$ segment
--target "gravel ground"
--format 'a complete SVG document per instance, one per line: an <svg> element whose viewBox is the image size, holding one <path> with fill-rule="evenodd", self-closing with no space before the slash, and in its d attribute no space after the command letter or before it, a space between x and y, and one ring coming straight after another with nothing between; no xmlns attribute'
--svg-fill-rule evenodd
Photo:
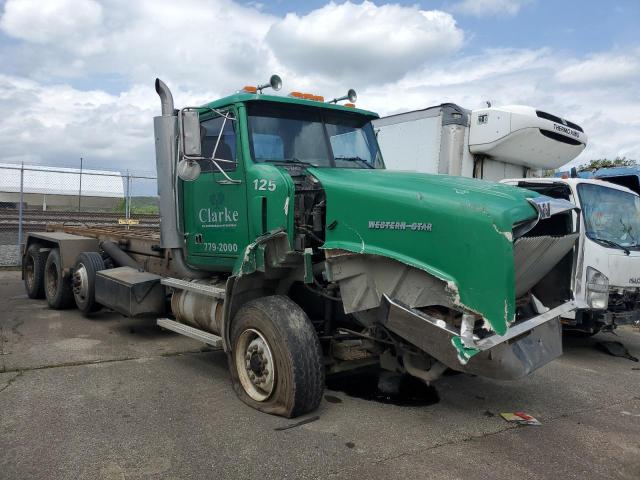
<svg viewBox="0 0 640 480"><path fill-rule="evenodd" d="M20 264L20 253L18 245L4 245L0 244L0 267L11 266L15 266Z"/></svg>
<svg viewBox="0 0 640 480"><path fill-rule="evenodd" d="M13 228L9 228L5 225L0 225L0 267L15 266L20 264L20 256L18 244L18 231Z"/></svg>

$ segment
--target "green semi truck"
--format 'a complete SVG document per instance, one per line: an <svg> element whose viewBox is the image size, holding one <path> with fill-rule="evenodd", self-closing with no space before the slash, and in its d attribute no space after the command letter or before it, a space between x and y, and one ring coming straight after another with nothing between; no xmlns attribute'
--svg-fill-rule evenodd
<svg viewBox="0 0 640 480"><path fill-rule="evenodd" d="M154 121L161 224L159 229L57 225L26 237L22 274L29 297L46 298L51 308L77 307L88 315L104 307L128 316L154 315L159 325L225 350L236 394L247 404L263 412L292 417L312 411L320 404L327 374L374 365L432 383L447 369L501 379L519 379L562 353L558 316L574 308L571 297L554 287L577 236L572 227L573 204L514 187L472 179L385 170L371 121L379 117L374 113L309 94L271 95L261 93L268 86L279 89L280 79L275 75L269 84L249 88L203 106L175 109L170 89L157 78L155 85L163 111Z"/></svg>

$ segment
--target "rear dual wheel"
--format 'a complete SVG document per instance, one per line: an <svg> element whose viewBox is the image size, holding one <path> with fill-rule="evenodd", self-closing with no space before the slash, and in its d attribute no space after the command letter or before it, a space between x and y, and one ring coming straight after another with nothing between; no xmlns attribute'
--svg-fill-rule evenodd
<svg viewBox="0 0 640 480"><path fill-rule="evenodd" d="M96 252L83 252L77 258L74 266L72 278L72 290L76 305L81 312L86 315L99 311L103 307L95 301L95 282L97 272L106 268L102 256Z"/></svg>
<svg viewBox="0 0 640 480"><path fill-rule="evenodd" d="M45 267L49 251L44 249L43 245L36 243L32 243L27 249L24 259L23 268L23 277L26 291L29 298L34 299L40 299L45 297L44 282Z"/></svg>
<svg viewBox="0 0 640 480"><path fill-rule="evenodd" d="M70 308L73 304L73 293L69 279L64 276L60 252L58 248L52 248L46 259L44 274L44 288L45 294L49 307L56 310Z"/></svg>
<svg viewBox="0 0 640 480"><path fill-rule="evenodd" d="M236 392L242 401L257 410L290 418L310 412L317 408L321 400L324 388L325 372L321 347L313 325L302 309L286 296L268 296L251 301L242 307L233 320L230 333L232 348L230 362Z"/></svg>
<svg viewBox="0 0 640 480"><path fill-rule="evenodd" d="M39 269L42 262L42 254L39 247L34 244L27 252L25 260L25 284L29 293L30 289L34 294L38 294L38 288L42 289L51 309L64 309L72 307L74 303L82 313L89 314L98 311L101 307L95 300L95 281L96 273L105 268L103 259L98 252L84 252L79 255L73 268L71 277L65 276L59 248L54 248L50 250L42 267L42 277L39 276Z"/></svg>

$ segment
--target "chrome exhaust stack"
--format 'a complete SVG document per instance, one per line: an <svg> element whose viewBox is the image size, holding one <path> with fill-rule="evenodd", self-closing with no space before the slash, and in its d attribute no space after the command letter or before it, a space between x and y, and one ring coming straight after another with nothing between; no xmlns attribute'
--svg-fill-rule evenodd
<svg viewBox="0 0 640 480"><path fill-rule="evenodd" d="M167 85L157 78L155 82L155 88L161 100L161 116L154 117L154 128L158 193L159 199L160 221L160 247L167 250L171 250L173 262L172 268L178 275L188 278L203 278L209 276L204 272L192 269L186 263L184 257L184 237L178 228L177 209L176 175L175 170L178 158L177 150L178 140L178 118L171 92Z"/></svg>

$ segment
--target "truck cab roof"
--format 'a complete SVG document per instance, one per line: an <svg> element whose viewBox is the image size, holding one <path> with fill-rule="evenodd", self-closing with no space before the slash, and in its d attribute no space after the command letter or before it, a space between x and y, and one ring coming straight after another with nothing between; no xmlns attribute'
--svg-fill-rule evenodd
<svg viewBox="0 0 640 480"><path fill-rule="evenodd" d="M370 111L338 104L289 96L247 93L249 92L240 91L233 94L203 105L201 108L221 108L233 104L252 102L275 102L285 104L325 109L329 110L345 112L351 114L357 114L365 116L372 120L380 117L377 113Z"/></svg>

